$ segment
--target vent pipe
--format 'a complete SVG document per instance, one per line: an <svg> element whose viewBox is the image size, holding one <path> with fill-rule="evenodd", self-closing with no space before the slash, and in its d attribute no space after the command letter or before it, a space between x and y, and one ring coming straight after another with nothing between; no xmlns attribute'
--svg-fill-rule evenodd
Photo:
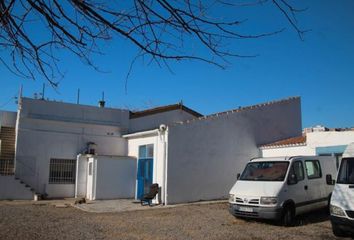
<svg viewBox="0 0 354 240"><path fill-rule="evenodd" d="M102 99L97 103L99 103L99 107L102 108L106 107L105 106L104 96L104 92L102 92Z"/></svg>

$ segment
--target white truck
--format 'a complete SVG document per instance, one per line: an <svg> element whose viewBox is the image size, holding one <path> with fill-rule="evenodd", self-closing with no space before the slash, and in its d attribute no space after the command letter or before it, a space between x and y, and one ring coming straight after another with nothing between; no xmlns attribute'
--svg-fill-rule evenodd
<svg viewBox="0 0 354 240"><path fill-rule="evenodd" d="M331 199L330 204L330 218L332 226L333 232L335 235L340 237L351 236L354 238L354 143L350 143L343 154L338 174L337 179Z"/></svg>
<svg viewBox="0 0 354 240"><path fill-rule="evenodd" d="M293 224L295 216L315 209L328 206L334 183L332 177L336 176L337 169L335 158L326 156L294 156L292 157L262 158L251 159L238 179L232 188L229 193L229 210L231 214L237 217L271 219L280 221L282 225L289 226Z"/></svg>

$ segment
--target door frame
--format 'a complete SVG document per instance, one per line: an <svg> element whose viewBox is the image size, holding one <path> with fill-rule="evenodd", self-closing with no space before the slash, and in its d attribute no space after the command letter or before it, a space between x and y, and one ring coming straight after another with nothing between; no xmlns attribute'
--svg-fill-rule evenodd
<svg viewBox="0 0 354 240"><path fill-rule="evenodd" d="M89 158L87 164L87 175L86 192L86 198L89 200L95 200L95 159L93 158ZM90 168L91 165L91 170Z"/></svg>

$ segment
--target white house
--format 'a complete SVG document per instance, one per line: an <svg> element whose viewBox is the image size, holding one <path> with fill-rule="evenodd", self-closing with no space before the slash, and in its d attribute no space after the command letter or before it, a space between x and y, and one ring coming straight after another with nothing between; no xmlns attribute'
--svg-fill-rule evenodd
<svg viewBox="0 0 354 240"><path fill-rule="evenodd" d="M303 134L292 138L285 139L260 146L260 150L263 157L287 156L300 155L332 155L337 157L337 164L338 164L344 151L348 145L354 141L354 129L329 129L319 126L312 128L308 128L304 130Z"/></svg>
<svg viewBox="0 0 354 240"><path fill-rule="evenodd" d="M171 105L137 112L131 112L127 110L97 107L34 99L22 98L20 102L16 120L15 135L15 158L13 170L13 182L21 183L33 192L52 198L81 196L91 199L102 199L134 197L138 199L146 192L152 183L158 183L160 187L159 200L165 204L225 198L236 177L236 173L240 171L249 158L259 156L259 145L301 135L301 116L300 99L296 97L282 100L237 109L207 116L203 116L195 111L180 104ZM1 195L5 188L1 185L0 198L19 198L6 194Z"/></svg>
<svg viewBox="0 0 354 240"><path fill-rule="evenodd" d="M262 104L252 106L192 119L177 123L162 126L158 129L142 132L123 135L128 141L128 155L143 160L138 162L138 173L137 194L141 193L144 186L156 181L162 188L162 201L166 204L225 198L236 178L236 174L241 171L248 160L252 157L260 156L257 145L290 136L297 136L301 131L300 98L289 98L289 99ZM149 173L144 176L138 175L146 168Z"/></svg>

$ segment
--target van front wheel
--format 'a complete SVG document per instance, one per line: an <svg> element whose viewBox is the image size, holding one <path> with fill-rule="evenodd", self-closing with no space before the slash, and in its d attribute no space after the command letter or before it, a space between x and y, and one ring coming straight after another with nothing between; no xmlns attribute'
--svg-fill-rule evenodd
<svg viewBox="0 0 354 240"><path fill-rule="evenodd" d="M294 209L290 206L285 206L282 212L281 220L281 224L284 226L293 226L294 222Z"/></svg>

